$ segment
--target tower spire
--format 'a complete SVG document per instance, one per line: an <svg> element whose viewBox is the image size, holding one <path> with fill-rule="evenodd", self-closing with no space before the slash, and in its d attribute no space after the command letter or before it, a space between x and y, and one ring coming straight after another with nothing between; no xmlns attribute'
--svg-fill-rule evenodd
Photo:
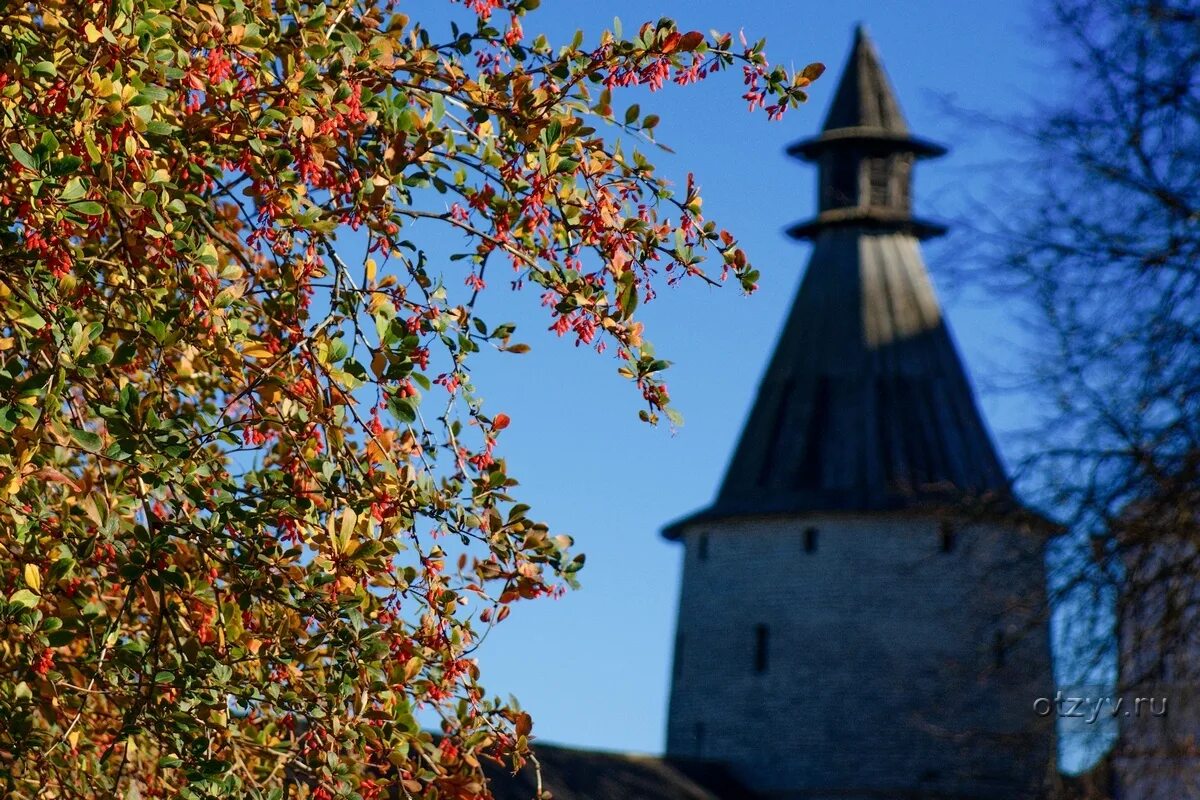
<svg viewBox="0 0 1200 800"><path fill-rule="evenodd" d="M666 528L667 537L675 536L689 521L770 513L863 512L955 505L965 500L1012 501L1008 480L976 401L925 268L917 239L941 233L943 228L911 216L910 166L917 157L942 154L945 149L911 135L874 47L860 26L822 133L789 149L819 166L821 202L818 217L789 230L794 237L815 240L810 262L715 503L706 511Z"/></svg>
<svg viewBox="0 0 1200 800"><path fill-rule="evenodd" d="M827 228L850 224L906 231L924 239L944 233L945 226L911 217L911 169L916 159L944 155L945 147L911 135L891 84L864 26L856 28L853 46L820 135L791 145L788 154L818 164L818 216L793 226L787 232L797 239L811 239Z"/></svg>
<svg viewBox="0 0 1200 800"><path fill-rule="evenodd" d="M880 61L877 51L867 33L865 26L860 23L856 28L851 54L823 126L824 132L854 128L886 132L901 137L908 136L907 124L896 100L894 91Z"/></svg>

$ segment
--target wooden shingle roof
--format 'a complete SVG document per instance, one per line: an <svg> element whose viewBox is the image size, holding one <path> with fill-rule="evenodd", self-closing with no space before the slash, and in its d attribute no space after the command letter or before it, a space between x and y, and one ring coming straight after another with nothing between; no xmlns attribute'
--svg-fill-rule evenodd
<svg viewBox="0 0 1200 800"><path fill-rule="evenodd" d="M713 762L573 749L540 744L535 750L538 759L543 791L549 791L555 800L753 800L756 796L739 783L724 766ZM489 786L496 800L530 800L536 796L537 774L531 764L515 775L489 767Z"/></svg>
<svg viewBox="0 0 1200 800"><path fill-rule="evenodd" d="M920 156L936 156L945 153L945 147L912 135L875 47L863 26L859 25L856 30L850 55L842 74L820 135L800 142L789 148L788 153L812 160L825 148L849 140L874 140L881 144L891 142Z"/></svg>
<svg viewBox="0 0 1200 800"><path fill-rule="evenodd" d="M814 240L810 262L716 500L710 508L669 526L665 533L673 539L690 521L775 513L892 510L969 504L1014 508L1009 481L980 412L963 365L936 298L922 258L918 237L936 233L937 226L912 219L909 206L909 166L916 157L934 152L911 136L873 46L860 28L823 133L805 146L821 162L823 183L839 173L859 176L862 188L839 208L837 192L821 185L822 213L792 234ZM867 188L872 180L894 188L879 202Z"/></svg>

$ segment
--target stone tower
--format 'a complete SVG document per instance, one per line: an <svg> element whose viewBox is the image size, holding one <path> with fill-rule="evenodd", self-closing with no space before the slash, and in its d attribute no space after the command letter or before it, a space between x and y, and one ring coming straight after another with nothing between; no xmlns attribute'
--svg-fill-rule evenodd
<svg viewBox="0 0 1200 800"><path fill-rule="evenodd" d="M943 233L943 227L912 217L911 172L916 159L944 154L944 148L911 135L872 44L860 28L821 134L788 148L790 154L818 165L819 215L788 230L791 236L813 242L810 263L714 505L668 526L664 535L685 545L667 740L667 755L727 761L743 781L766 797L853 800L888 798L1034 798L1053 762L1053 721L1034 712L1038 697L1054 697L1044 585L1045 525L1015 501L924 268L918 240Z"/></svg>

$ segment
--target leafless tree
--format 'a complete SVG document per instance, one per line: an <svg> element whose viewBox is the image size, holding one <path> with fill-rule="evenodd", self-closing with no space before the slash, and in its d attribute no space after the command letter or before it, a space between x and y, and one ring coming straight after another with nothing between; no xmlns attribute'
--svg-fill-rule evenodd
<svg viewBox="0 0 1200 800"><path fill-rule="evenodd" d="M1021 131L1028 178L1015 180L1014 201L993 216L994 257L988 260L988 277L1026 302L1035 350L1027 368L1039 395L1052 405L1023 469L1026 494L1064 519L1072 533L1052 576L1064 624L1067 671L1080 675L1116 674L1117 695L1169 694L1171 723L1120 712L1121 740L1111 761L1127 798L1200 798L1200 733L1200 698L1188 688L1200 686L1200 427L1200 3L1195 0L1047 0L1045 38L1062 62L1046 83L1063 86ZM1129 776L1170 764L1171 775L1131 787Z"/></svg>

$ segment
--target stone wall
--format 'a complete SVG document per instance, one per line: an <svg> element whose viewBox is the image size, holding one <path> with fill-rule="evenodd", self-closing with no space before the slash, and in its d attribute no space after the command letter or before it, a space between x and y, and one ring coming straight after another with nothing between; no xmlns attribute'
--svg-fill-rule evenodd
<svg viewBox="0 0 1200 800"><path fill-rule="evenodd" d="M668 727L668 754L730 761L745 782L773 796L850 799L918 792L920 797L961 796L1013 800L1035 794L1027 787L1044 779L1052 765L1053 720L1033 712L1036 698L1053 696L1041 540L1010 528L898 515L757 518L699 525L684 532L684 569Z"/></svg>

